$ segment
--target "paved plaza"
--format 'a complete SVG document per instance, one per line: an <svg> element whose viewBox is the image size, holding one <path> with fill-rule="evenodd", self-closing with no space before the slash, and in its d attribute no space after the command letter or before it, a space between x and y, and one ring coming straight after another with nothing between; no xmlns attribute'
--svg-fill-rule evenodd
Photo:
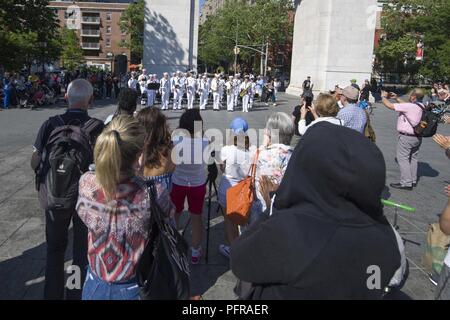
<svg viewBox="0 0 450 320"><path fill-rule="evenodd" d="M43 211L39 207L34 186L34 175L30 168L29 162L35 137L42 122L50 116L63 112L64 106L44 108L34 111L19 109L0 112L0 299L42 299L43 293L45 258L45 228ZM428 223L436 222L447 200L443 192L444 186L449 183L448 168L449 163L442 150L430 139L425 139L421 149L419 170L420 180L419 185L413 192L385 189L384 198L417 208L417 213L400 213L398 221L400 232L406 241L406 247L410 268L410 274L403 291L414 299L433 299L434 287L428 279L421 262ZM224 240L223 219L218 213L214 202L211 224L210 254L208 264L203 260L200 265L192 267L192 280L193 294L202 294L206 300L225 299L235 299L233 291L236 280L229 269L229 262L218 253L218 246ZM380 105L376 106L372 120L378 139L377 143L384 155L387 166L387 184L397 181L399 173L395 161L396 139L396 114ZM278 107L259 105L252 112L245 114L238 112L233 113L204 111L205 129L212 128L225 129L234 117L241 116L247 119L251 128L262 129L269 114L275 111L282 111L290 114L297 101L296 97L281 94ZM115 110L111 100L105 100L95 104L90 111L91 116L104 119ZM182 111L166 111L172 128L175 128ZM450 136L450 127L442 125L439 132ZM386 215L392 220L394 213L392 209L386 209ZM65 261L70 265L70 258Z"/></svg>

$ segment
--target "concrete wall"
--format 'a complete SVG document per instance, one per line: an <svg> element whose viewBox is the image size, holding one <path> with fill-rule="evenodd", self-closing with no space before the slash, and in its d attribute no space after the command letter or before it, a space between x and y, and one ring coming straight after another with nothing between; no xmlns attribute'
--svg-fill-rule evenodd
<svg viewBox="0 0 450 320"><path fill-rule="evenodd" d="M370 79L372 68L374 39L377 5L377 0L303 0L298 5L296 14L294 32L294 39L291 75L291 83L286 92L293 94L302 94L302 82L310 75L315 85L315 91L325 91L333 89L335 85L345 86L349 85L351 79L357 79L360 84L366 79Z"/></svg>
<svg viewBox="0 0 450 320"><path fill-rule="evenodd" d="M197 69L198 35L199 9L199 0L146 0L145 13L144 50L143 64L149 73L155 73L161 76L163 72L187 71L189 69Z"/></svg>

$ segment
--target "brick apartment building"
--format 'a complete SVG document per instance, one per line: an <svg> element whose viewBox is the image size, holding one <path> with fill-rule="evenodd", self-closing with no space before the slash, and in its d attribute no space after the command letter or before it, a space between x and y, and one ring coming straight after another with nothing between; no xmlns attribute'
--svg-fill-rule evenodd
<svg viewBox="0 0 450 320"><path fill-rule="evenodd" d="M52 1L48 4L55 12L58 18L61 27L75 28L84 53L84 57L86 65L91 66L97 66L109 71L119 72L118 69L128 69L130 58L130 50L123 46L123 42L129 38L129 35L122 33L119 26L119 22L121 14L128 7L129 3L113 3L97 1L93 2L63 1Z"/></svg>

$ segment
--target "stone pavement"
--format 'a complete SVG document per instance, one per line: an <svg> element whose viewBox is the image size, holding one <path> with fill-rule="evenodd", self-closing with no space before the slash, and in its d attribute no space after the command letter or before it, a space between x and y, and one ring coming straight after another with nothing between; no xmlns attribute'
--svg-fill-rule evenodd
<svg viewBox="0 0 450 320"><path fill-rule="evenodd" d="M45 234L44 215L38 204L34 184L34 177L29 165L29 160L32 150L31 146L41 123L49 117L63 111L63 107L39 109L35 111L23 110L8 110L0 113L0 299L42 299L45 259ZM391 190L387 187L384 195L386 199L416 207L418 212L411 214L400 213L398 222L400 227L400 232L405 239L408 258L410 265L410 275L403 291L415 299L432 299L434 288L429 281L422 266L421 261L428 224L436 221L446 202L443 189L446 184L450 184L448 176L448 161L444 154L430 139L426 139L421 150L421 160L419 168L420 180L418 188L411 192ZM192 278L193 294L202 294L207 300L224 299L234 299L233 288L236 280L229 269L228 261L218 253L217 248L224 238L223 229L223 219L217 211L214 201L212 211L209 263L192 266ZM396 135L395 130L395 113L377 104L372 121L378 138L378 145L384 154L387 165L387 185L398 180L398 168L395 162ZM258 106L249 114L207 111L203 113L206 129L211 128L225 129L234 117L241 116L247 119L251 128L263 128L267 116L276 110L290 113L296 101L295 97L281 94L278 107ZM105 100L96 104L90 112L93 116L104 119L115 110L112 101ZM176 127L181 111L166 111L172 128ZM450 126L441 126L439 132L450 136ZM394 214L393 210L386 208L386 214L391 220ZM70 264L70 249L65 263Z"/></svg>

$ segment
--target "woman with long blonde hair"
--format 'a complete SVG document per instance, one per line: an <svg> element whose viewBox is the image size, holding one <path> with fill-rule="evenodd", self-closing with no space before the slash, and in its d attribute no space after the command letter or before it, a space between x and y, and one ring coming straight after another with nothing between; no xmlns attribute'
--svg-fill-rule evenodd
<svg viewBox="0 0 450 320"><path fill-rule="evenodd" d="M76 209L81 219L86 225L88 229L88 254L89 266L82 296L83 300L130 300L139 299L139 289L135 278L136 266L143 252L148 236L150 213L150 201L147 195L146 186L143 180L136 175L139 170L139 160L144 144L145 130L138 120L130 116L124 116L118 115L113 120L98 138L94 150L95 172L88 172L81 177L79 187L79 198Z"/></svg>

